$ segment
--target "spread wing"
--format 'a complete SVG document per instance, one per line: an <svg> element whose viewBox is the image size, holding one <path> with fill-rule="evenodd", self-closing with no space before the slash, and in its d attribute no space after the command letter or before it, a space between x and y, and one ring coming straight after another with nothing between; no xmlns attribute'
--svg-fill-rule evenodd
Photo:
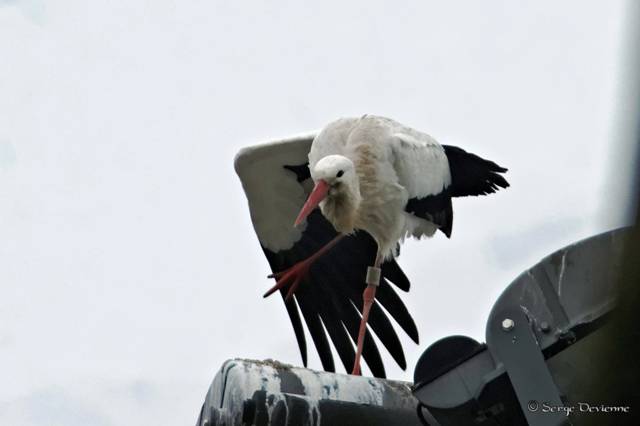
<svg viewBox="0 0 640 426"><path fill-rule="evenodd" d="M440 145L430 136L408 129L409 131L394 134L394 140L392 146L395 162L394 166L400 183L409 191L409 199L405 210L419 218L434 223L447 237L451 236L453 217L451 198L456 197L487 195L495 192L501 188L506 188L510 185L502 175L507 169L455 146Z"/></svg>
<svg viewBox="0 0 640 426"><path fill-rule="evenodd" d="M451 184L451 176L447 156L442 146L429 136L407 128L406 131L394 134L392 145L394 157L394 167L400 183L409 192L409 199L405 209L409 213L420 219L433 223L449 238L451 234L453 217L450 188ZM426 232L413 232L417 236L430 233Z"/></svg>
<svg viewBox="0 0 640 426"><path fill-rule="evenodd" d="M273 272L281 271L310 256L337 235L331 224L325 219L319 210L314 211L303 226L294 229L293 224L313 185L307 165L307 157L314 135L309 135L243 149L235 158L235 169L240 178L249 203L251 218L260 243ZM292 298L285 303L298 343L304 365L307 365L307 351L301 316L318 351L324 370L336 371L329 341L333 343L346 371L351 371L355 356L354 342L357 338L367 266L372 265L376 254L376 244L366 232L359 232L345 238L314 264ZM390 284L394 284L406 292L411 284L395 261L391 259L382 266L383 276L369 320L369 326L400 367L407 368L402 346L390 321L390 315L417 344L418 334L414 322L403 303ZM375 377L385 377L384 366L375 341L368 330L364 342L363 357ZM280 292L284 301L286 289Z"/></svg>

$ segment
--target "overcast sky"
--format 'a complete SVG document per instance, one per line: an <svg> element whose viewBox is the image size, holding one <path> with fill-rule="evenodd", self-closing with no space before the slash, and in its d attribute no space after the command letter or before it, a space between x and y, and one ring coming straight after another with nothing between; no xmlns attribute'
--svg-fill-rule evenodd
<svg viewBox="0 0 640 426"><path fill-rule="evenodd" d="M142 1L129 2L91 1L0 0L0 425L73 425L194 424L210 381L226 358L271 358L300 365L297 345L280 297L263 300L269 270L254 233L242 189L233 170L233 156L243 146L320 128L334 118L369 113L385 115L509 167L510 189L488 198L454 200L455 220L451 241L438 234L433 240L406 243L400 262L413 283L411 293L403 296L422 334L419 347L403 336L409 368L403 373L384 352L389 377L410 380L416 360L429 343L452 334L464 334L483 341L486 318L496 297L519 273L559 247L624 224L622 202L630 156L615 127L625 93L622 55L625 1L342 2ZM310 350L310 368L321 366L314 350Z"/></svg>

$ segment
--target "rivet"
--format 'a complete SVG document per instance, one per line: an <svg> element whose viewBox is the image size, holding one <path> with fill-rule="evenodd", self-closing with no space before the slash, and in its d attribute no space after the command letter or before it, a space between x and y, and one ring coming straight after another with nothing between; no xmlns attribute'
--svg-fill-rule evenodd
<svg viewBox="0 0 640 426"><path fill-rule="evenodd" d="M504 318L502 322L502 329L505 331L509 331L513 329L515 325L515 323L512 319L508 318Z"/></svg>
<svg viewBox="0 0 640 426"><path fill-rule="evenodd" d="M546 333L549 332L550 328L550 326L548 322L544 321L543 320L540 324L540 328L542 332Z"/></svg>

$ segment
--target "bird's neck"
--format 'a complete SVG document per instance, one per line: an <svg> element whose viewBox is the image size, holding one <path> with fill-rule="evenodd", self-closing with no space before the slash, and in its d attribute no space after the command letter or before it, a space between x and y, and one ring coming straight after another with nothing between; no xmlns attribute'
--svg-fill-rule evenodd
<svg viewBox="0 0 640 426"><path fill-rule="evenodd" d="M327 198L321 206L323 214L332 224L337 231L343 233L351 233L355 231L357 216L359 207L361 200L359 193L339 192Z"/></svg>

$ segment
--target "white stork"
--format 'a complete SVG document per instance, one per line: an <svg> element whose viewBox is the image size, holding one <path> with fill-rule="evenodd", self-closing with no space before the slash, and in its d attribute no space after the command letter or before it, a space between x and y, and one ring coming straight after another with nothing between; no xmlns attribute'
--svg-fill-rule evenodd
<svg viewBox="0 0 640 426"><path fill-rule="evenodd" d="M450 238L453 215L451 197L485 195L510 186L501 175L506 169L456 147L439 145L432 137L387 118L367 115L360 118L345 118L332 122L317 134L244 149L236 157L235 166L248 198L253 224L277 282L265 295L281 290L306 367L306 343L296 303L304 317L325 369L335 371L324 328L329 335L346 369L353 365L352 374L360 374L360 355L364 357L374 376L385 377L384 368L377 348L366 327L367 322L402 369L407 368L400 342L387 316L374 301L380 303L417 344L418 334L414 322L388 281L408 292L410 283L395 261L401 241L406 237L431 237L438 229ZM355 355L349 337L357 342ZM360 316L355 306L363 306Z"/></svg>

